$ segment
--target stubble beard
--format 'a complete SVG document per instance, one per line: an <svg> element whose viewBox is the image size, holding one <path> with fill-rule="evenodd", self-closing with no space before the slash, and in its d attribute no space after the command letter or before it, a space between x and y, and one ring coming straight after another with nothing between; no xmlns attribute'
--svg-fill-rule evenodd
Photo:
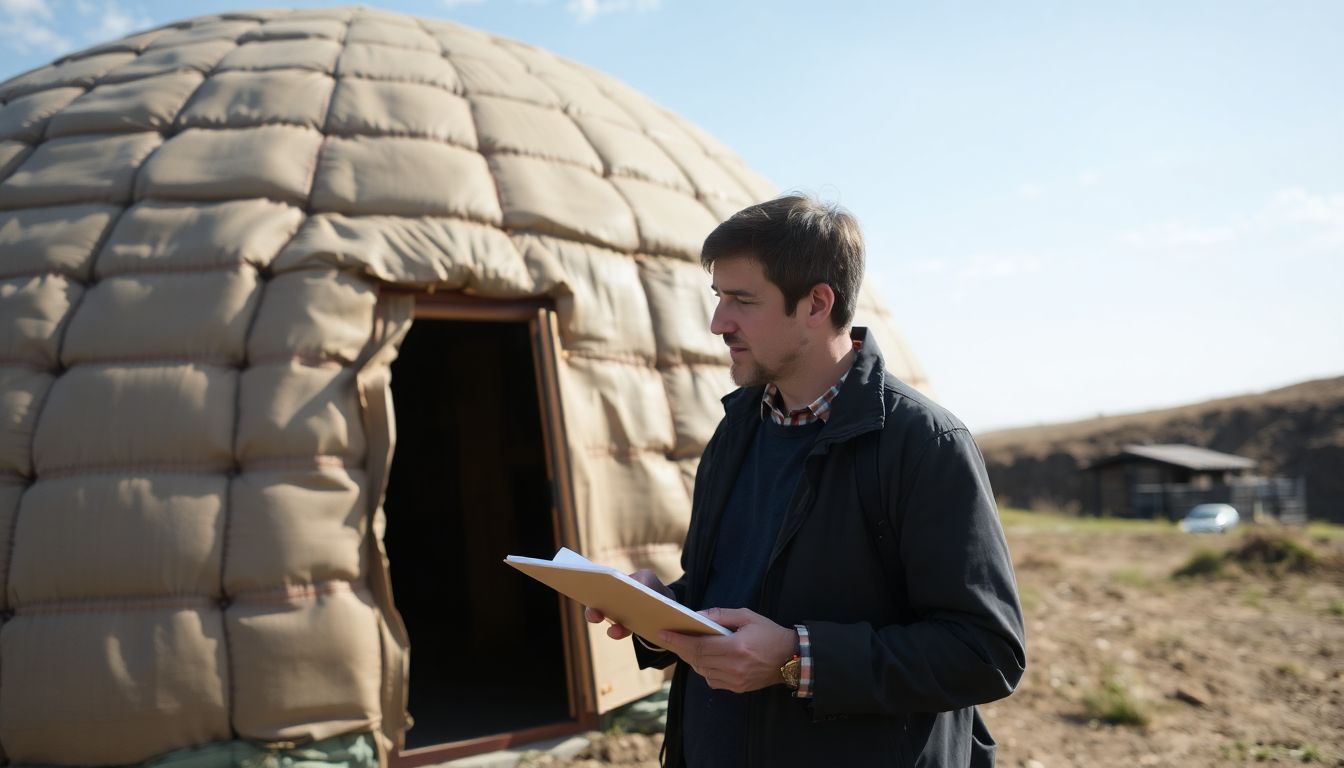
<svg viewBox="0 0 1344 768"><path fill-rule="evenodd" d="M769 383L779 381L784 373L792 369L802 355L801 350L793 350L777 365L769 366L753 361L735 361L731 364L730 373L733 382L740 387L750 387L763 386Z"/></svg>
<svg viewBox="0 0 1344 768"><path fill-rule="evenodd" d="M736 362L731 363L730 373L733 383L740 387L747 387L762 386L771 380L762 377L763 369L758 365Z"/></svg>

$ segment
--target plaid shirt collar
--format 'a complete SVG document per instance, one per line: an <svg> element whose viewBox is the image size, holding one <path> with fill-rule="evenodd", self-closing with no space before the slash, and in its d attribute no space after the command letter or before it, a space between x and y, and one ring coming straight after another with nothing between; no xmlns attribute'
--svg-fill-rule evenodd
<svg viewBox="0 0 1344 768"><path fill-rule="evenodd" d="M803 426L819 421L826 422L831 408L831 403L838 393L849 372L845 373L839 381L809 405L793 411L787 411L778 388L775 384L771 383L766 386L762 401L762 419L769 418L777 424L785 426Z"/></svg>
<svg viewBox="0 0 1344 768"><path fill-rule="evenodd" d="M831 408L831 403L838 394L852 367L840 377L836 383L810 404L797 410L788 411L777 386L773 382L766 385L762 399L762 419L769 418L777 424L784 426L800 426L827 421ZM855 339L854 346L855 350L861 349L861 342Z"/></svg>

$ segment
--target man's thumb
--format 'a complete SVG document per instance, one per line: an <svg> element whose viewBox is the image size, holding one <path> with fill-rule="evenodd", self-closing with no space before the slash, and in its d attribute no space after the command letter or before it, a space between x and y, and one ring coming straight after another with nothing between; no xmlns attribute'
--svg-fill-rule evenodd
<svg viewBox="0 0 1344 768"><path fill-rule="evenodd" d="M755 614L748 610L739 608L733 609L711 608L701 612L707 618L729 629L736 629L751 623L752 618Z"/></svg>

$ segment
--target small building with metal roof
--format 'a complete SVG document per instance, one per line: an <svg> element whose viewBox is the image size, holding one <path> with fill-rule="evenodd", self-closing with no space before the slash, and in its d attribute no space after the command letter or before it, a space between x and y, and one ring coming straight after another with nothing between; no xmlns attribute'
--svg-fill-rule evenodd
<svg viewBox="0 0 1344 768"><path fill-rule="evenodd" d="M1197 446L1180 444L1157 444L1153 445L1127 445L1119 453L1100 459L1086 468L1093 476L1091 512L1099 516L1139 517L1176 519L1186 511L1187 505L1173 492L1203 491L1212 492L1229 486L1229 481L1253 470L1257 464L1254 459L1215 451Z"/></svg>

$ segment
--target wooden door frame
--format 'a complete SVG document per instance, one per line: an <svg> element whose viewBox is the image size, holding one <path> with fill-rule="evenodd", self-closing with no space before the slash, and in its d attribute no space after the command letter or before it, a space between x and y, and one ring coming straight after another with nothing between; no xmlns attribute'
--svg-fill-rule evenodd
<svg viewBox="0 0 1344 768"><path fill-rule="evenodd" d="M560 398L558 369L560 350L557 321L552 301L542 298L494 300L460 293L425 291L404 291L415 297L414 320L422 319L473 322L507 322L527 324L532 349L547 470L553 504L551 514L554 536L559 545L578 550L580 546L567 439ZM598 722L588 634L580 607L557 594L561 616L569 715L569 721L407 750L395 750L389 757L392 768L412 768L597 729Z"/></svg>

